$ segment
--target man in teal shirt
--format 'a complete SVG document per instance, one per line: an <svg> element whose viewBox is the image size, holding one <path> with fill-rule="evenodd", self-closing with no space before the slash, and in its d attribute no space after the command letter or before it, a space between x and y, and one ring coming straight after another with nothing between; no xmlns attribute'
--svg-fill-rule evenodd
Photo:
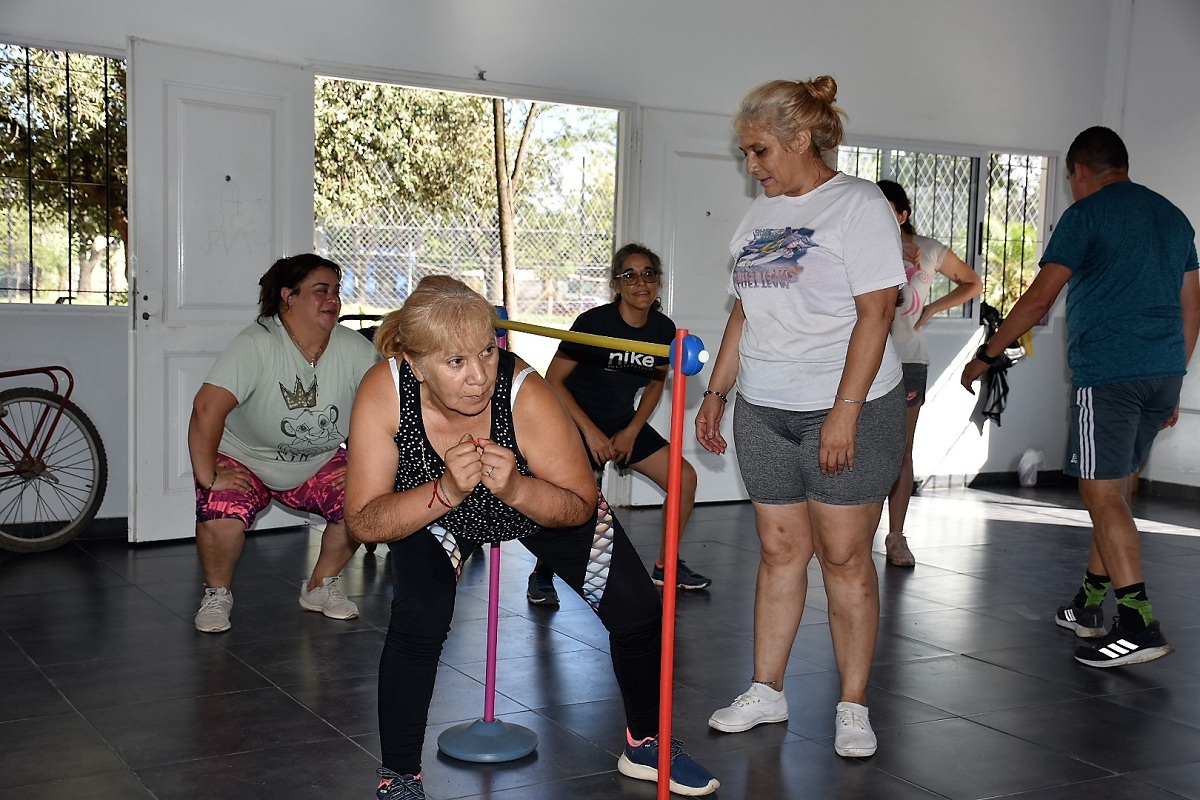
<svg viewBox="0 0 1200 800"><path fill-rule="evenodd" d="M1160 195L1128 179L1128 152L1116 132L1095 126L1079 134L1067 152L1066 163L1074 204L1063 214L1041 260L1041 270L996 333L963 370L962 383L968 390L1009 345L1046 315L1064 286L1070 283L1066 311L1069 366L1072 372L1071 424L1065 473L1079 478L1080 493L1094 526L1085 581L1070 604L1057 610L1055 623L1097 643L1076 648L1075 660L1093 667L1109 667L1154 660L1172 652L1153 615L1142 576L1139 538L1131 508L1134 475L1148 454L1158 431L1178 421L1180 388L1200 330L1200 287L1194 229L1181 211ZM1119 609L1111 632L1104 629L1102 603L1111 584Z"/></svg>

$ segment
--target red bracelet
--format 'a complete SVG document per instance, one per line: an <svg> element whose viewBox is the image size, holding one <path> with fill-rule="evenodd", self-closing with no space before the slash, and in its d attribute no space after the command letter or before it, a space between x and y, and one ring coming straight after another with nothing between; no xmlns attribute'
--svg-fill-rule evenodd
<svg viewBox="0 0 1200 800"><path fill-rule="evenodd" d="M434 481L433 493L427 506L427 508L432 508L435 500L446 508L451 508L452 506L444 497L444 492L439 490L440 484L440 477Z"/></svg>

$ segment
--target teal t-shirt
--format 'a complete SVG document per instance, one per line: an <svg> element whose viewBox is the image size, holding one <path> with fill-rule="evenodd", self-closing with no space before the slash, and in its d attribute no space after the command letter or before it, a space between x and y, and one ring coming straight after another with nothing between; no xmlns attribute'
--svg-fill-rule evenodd
<svg viewBox="0 0 1200 800"><path fill-rule="evenodd" d="M1108 185L1071 205L1063 214L1039 263L1057 263L1071 270L1066 307L1068 358L1074 386L1081 387L1185 375L1186 356L1180 298L1184 273L1198 268L1195 232L1185 215L1164 197L1137 183L1122 181Z"/></svg>
<svg viewBox="0 0 1200 800"><path fill-rule="evenodd" d="M363 374L375 363L378 354L362 335L338 324L332 332L329 343L314 369L300 354L276 316L246 327L219 357L204 382L229 390L239 402L227 417L218 452L241 462L273 490L286 491L304 483L331 459L348 436L351 406Z"/></svg>

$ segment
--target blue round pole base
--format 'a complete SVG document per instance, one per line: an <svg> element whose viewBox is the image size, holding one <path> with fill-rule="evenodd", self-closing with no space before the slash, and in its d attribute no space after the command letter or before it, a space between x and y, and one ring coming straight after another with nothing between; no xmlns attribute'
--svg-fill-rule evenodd
<svg viewBox="0 0 1200 800"><path fill-rule="evenodd" d="M533 752L537 746L537 734L528 728L499 720L488 722L480 719L470 723L465 723L446 729L438 738L438 749L448 756L464 761L489 763L513 761Z"/></svg>

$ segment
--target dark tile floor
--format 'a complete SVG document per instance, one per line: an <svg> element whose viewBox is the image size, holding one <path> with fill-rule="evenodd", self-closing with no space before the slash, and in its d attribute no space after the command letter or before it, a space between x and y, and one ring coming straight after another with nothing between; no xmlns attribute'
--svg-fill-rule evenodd
<svg viewBox="0 0 1200 800"><path fill-rule="evenodd" d="M1024 800L1200 798L1200 621L1190 613L1200 598L1200 511L1194 504L1139 499L1148 585L1176 654L1149 664L1098 671L1073 662L1074 636L1052 624L1052 611L1070 596L1082 574L1089 529L1072 490L1050 487L1012 491L936 490L914 499L908 528L919 565L913 570L880 567L883 619L871 689L872 718L880 739L878 755L866 760L842 760L831 750L832 719L838 688L818 570L786 679L792 719L731 736L707 729L707 715L745 689L751 670L751 613L757 554L750 507L739 503L698 507L683 548L690 565L715 578L711 590L679 597L674 728L692 754L718 774L724 798L1020 798ZM362 607L361 619L339 623L299 609L295 595L318 546L315 532L296 530L252 536L238 571L233 630L213 637L191 628L202 582L192 542L137 546L88 538L51 553L21 556L0 552L0 799L372 798L378 753L374 682L390 598L386 552L357 555L344 574L348 592ZM466 566L431 718L425 762L426 787L432 798L577 799L654 798L655 786L621 777L615 770L623 726L603 630L578 597L566 597L558 610L529 607L523 594L531 558L519 545L505 544L497 715L537 732L538 751L510 765L457 763L435 751L441 730L482 714L488 559L475 557ZM621 516L646 557L654 555L657 511L625 511Z"/></svg>

